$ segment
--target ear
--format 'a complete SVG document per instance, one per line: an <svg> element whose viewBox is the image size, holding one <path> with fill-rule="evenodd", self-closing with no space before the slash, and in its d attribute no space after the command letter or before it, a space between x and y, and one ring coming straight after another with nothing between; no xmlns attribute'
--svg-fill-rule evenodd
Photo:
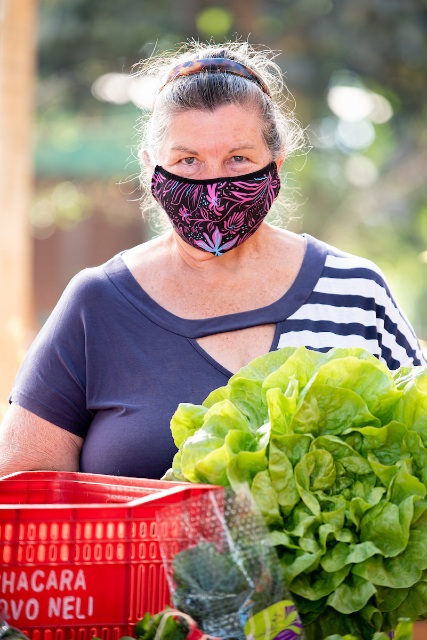
<svg viewBox="0 0 427 640"><path fill-rule="evenodd" d="M154 169L155 163L151 156L150 150L146 149L141 149L139 153L139 157L141 162L143 163L145 167L149 168Z"/></svg>
<svg viewBox="0 0 427 640"><path fill-rule="evenodd" d="M278 172L280 172L280 170L284 162L285 158L284 156L277 158L275 162L276 162Z"/></svg>

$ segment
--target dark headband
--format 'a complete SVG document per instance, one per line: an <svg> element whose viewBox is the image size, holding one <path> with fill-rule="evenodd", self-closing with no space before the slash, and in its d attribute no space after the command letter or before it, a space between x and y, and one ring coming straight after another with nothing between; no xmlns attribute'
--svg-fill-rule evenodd
<svg viewBox="0 0 427 640"><path fill-rule="evenodd" d="M170 82L180 77L201 73L227 73L245 78L257 84L265 94L271 97L270 91L262 79L252 70L239 62L225 58L206 58L197 60L188 60L173 67L166 77L158 92L159 93Z"/></svg>

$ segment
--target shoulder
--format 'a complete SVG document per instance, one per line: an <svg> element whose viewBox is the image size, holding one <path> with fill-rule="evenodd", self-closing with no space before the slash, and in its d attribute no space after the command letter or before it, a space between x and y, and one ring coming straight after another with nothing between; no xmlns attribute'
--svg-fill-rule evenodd
<svg viewBox="0 0 427 640"><path fill-rule="evenodd" d="M71 278L60 297L46 322L42 328L42 335L49 329L56 332L62 327L66 328L73 327L76 331L87 324L88 319L103 314L103 309L112 309L111 301L115 298L121 298L112 280L115 271L127 270L119 255L101 265L83 269Z"/></svg>
<svg viewBox="0 0 427 640"><path fill-rule="evenodd" d="M93 299L93 296L114 290L114 286L112 282L114 276L127 271L127 267L119 254L99 266L90 267L83 269L73 276L65 288L61 298L69 301L75 299L81 301Z"/></svg>
<svg viewBox="0 0 427 640"><path fill-rule="evenodd" d="M389 287L384 274L379 266L369 259L346 252L311 237L307 241L314 245L319 252L323 251L324 259L321 276L315 286L314 293L316 302L333 309L335 323L338 316L336 310L339 309L340 322L346 324L345 335L349 335L350 325L357 336L361 335L368 341L361 345L369 349L376 355L379 346L382 360L393 370L402 365L412 366L424 362L414 330L395 299Z"/></svg>
<svg viewBox="0 0 427 640"><path fill-rule="evenodd" d="M364 269L378 274L383 275L382 271L376 263L369 259L352 253L341 250L327 243L322 242L326 255L325 264L330 267L338 269ZM318 239L316 242L320 242Z"/></svg>
<svg viewBox="0 0 427 640"><path fill-rule="evenodd" d="M358 255L343 251L329 244L307 235L308 242L315 246L316 250L324 254L324 269L322 273L322 277L337 278L351 278L372 281L388 289L386 278L382 270L376 263L369 259Z"/></svg>

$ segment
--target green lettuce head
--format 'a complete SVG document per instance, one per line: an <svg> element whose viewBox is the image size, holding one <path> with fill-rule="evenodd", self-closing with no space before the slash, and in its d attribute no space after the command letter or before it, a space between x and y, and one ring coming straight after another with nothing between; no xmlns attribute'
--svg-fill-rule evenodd
<svg viewBox="0 0 427 640"><path fill-rule="evenodd" d="M277 548L283 572L304 624L307 640L367 639L386 640L393 629L397 640L410 640L412 621L427 618L427 371L422 367L392 371L364 349L334 349L324 354L301 347L281 349L256 359L231 377L227 385L213 391L201 405L180 404L172 419L171 430L178 449L173 466L173 477L184 481L228 485L237 490L244 484L249 486L253 496L270 529L270 543Z"/></svg>

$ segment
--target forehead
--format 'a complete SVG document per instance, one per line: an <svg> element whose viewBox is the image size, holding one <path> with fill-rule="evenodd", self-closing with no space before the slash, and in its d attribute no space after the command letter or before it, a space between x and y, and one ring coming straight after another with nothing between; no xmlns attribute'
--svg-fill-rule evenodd
<svg viewBox="0 0 427 640"><path fill-rule="evenodd" d="M165 132L164 145L169 148L175 147L206 146L211 142L216 144L220 143L225 146L245 143L252 146L265 146L262 130L261 116L257 108L253 105L242 106L233 104L216 108L214 111L192 109L176 113L171 115Z"/></svg>

